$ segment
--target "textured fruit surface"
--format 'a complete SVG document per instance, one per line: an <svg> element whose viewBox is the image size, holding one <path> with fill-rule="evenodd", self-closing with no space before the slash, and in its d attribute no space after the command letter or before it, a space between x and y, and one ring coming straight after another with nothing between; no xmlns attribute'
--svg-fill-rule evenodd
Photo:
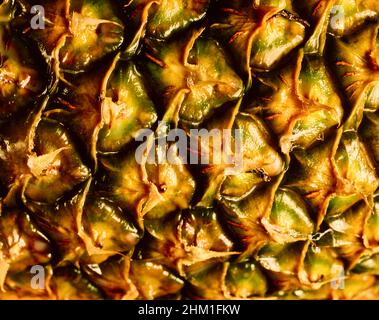
<svg viewBox="0 0 379 320"><path fill-rule="evenodd" d="M0 5L0 299L379 299L379 0L104 0L1 0ZM216 154L215 140L207 147L201 137L199 148L190 148L194 130L242 132L240 147L242 164L230 174L228 162L192 163L187 158L201 154L210 158ZM149 130L169 138L171 129L181 129L188 144L185 154L176 151L171 162L148 161L147 154L161 155L151 134L145 142L148 150L138 162L140 131ZM43 286L34 286L36 265L44 271ZM175 141L170 141L163 151L171 151Z"/></svg>

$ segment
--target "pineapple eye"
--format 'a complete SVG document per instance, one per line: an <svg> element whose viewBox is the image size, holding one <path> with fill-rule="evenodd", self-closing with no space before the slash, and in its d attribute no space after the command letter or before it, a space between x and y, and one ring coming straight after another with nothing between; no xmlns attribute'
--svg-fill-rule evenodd
<svg viewBox="0 0 379 320"><path fill-rule="evenodd" d="M378 25L374 24L348 37L344 40L336 38L333 42L333 53L332 57L334 65L334 69L341 83L347 97L350 103L354 109L346 125L351 127L356 126L356 117L361 117L362 110L375 112L379 107L379 86L378 82L379 78L379 72L377 67L379 42L378 44Z"/></svg>
<svg viewBox="0 0 379 320"><path fill-rule="evenodd" d="M120 206L132 212L137 216L139 221L144 216L152 219L157 218L163 218L168 214L178 209L188 208L192 197L195 186L194 181L188 169L181 161L179 157L176 158L178 164L171 164L167 163L159 164L137 164L134 151L124 155L105 155L99 160L104 170L104 177L105 189L109 190L110 196L115 199ZM163 185L165 188L165 192L160 192ZM146 175L142 174L146 171Z"/></svg>
<svg viewBox="0 0 379 320"><path fill-rule="evenodd" d="M276 193L269 219L262 221L270 235L278 242L289 242L301 240L307 240L314 230L314 224L308 213L308 208L300 196L291 190L287 189L279 189Z"/></svg>
<svg viewBox="0 0 379 320"><path fill-rule="evenodd" d="M46 80L39 71L44 67L42 60L34 57L32 48L25 41L13 34L3 26L0 26L0 81L1 85L0 94L1 107L0 108L0 120L7 118L19 111L29 109L45 90Z"/></svg>
<svg viewBox="0 0 379 320"><path fill-rule="evenodd" d="M103 297L99 289L92 284L89 280L84 277L82 272L77 268L73 266L67 266L65 267L57 268L51 281L51 289L56 298L60 300L82 299L97 300L102 299Z"/></svg>
<svg viewBox="0 0 379 320"><path fill-rule="evenodd" d="M379 126L379 113L366 113L363 119L362 125L360 129L361 136L363 140L364 145L366 145L369 152L375 162L377 170L378 169L379 157L379 144L376 142L379 141L379 132L377 129Z"/></svg>
<svg viewBox="0 0 379 320"><path fill-rule="evenodd" d="M191 285L189 291L189 296L200 297L203 299L246 299L264 296L268 288L267 280L257 262L251 259L243 262L225 262L227 263L217 262L199 263L193 266L189 271L188 280Z"/></svg>
<svg viewBox="0 0 379 320"><path fill-rule="evenodd" d="M135 288L129 277L130 258L127 256L120 256L116 255L99 264L87 264L82 266L83 272L91 281L93 283L104 291L107 295L113 299L133 299L138 296L138 292Z"/></svg>
<svg viewBox="0 0 379 320"><path fill-rule="evenodd" d="M180 211L174 215L169 216L163 221L155 219L149 219L149 214L145 221L146 231L150 234L142 245L144 249L141 253L141 259L153 259L170 268L176 269L180 275L185 276L197 263L206 262L210 262L214 259L224 260L228 257L234 255L232 241L220 222L215 211L211 209L197 207L197 208Z"/></svg>
<svg viewBox="0 0 379 320"><path fill-rule="evenodd" d="M62 45L62 41L69 32L69 22L67 18L67 12L69 4L69 1L60 1L42 0L40 1L23 1L17 2L15 7L16 11L14 19L10 22L13 29L20 34L23 34L34 40L42 51L45 57L51 63L55 56L59 51ZM44 15L37 16L39 22L43 22L43 27L33 28L31 26L31 21L36 17L32 8L36 5L44 7ZM11 4L14 1L4 1Z"/></svg>
<svg viewBox="0 0 379 320"><path fill-rule="evenodd" d="M142 77L134 65L130 65L122 62L119 62L112 74L108 83L106 96L103 103L104 125L99 134L98 147L100 151L108 152L113 151L118 151L128 143L133 140L140 129L151 127L158 117L153 103L149 97Z"/></svg>
<svg viewBox="0 0 379 320"><path fill-rule="evenodd" d="M7 265L7 271L12 273L25 271L33 265L50 263L51 257L51 248L49 240L36 229L36 225L32 221L27 213L19 209L13 209L11 210L4 210L1 215L0 226L0 256L2 259L2 264Z"/></svg>
<svg viewBox="0 0 379 320"><path fill-rule="evenodd" d="M225 280L226 285L229 291L231 296L239 298L248 298L260 296L264 296L268 289L268 285L267 280L261 269L258 264L254 261L248 261L240 263L230 263L228 266L228 271Z"/></svg>
<svg viewBox="0 0 379 320"><path fill-rule="evenodd" d="M184 126L198 126L212 115L216 109L228 102L238 99L242 93L243 87L242 81L229 64L224 51L216 41L208 39L199 38L199 33L194 33L189 39L173 41L165 45L158 43L151 43L150 49L151 53L146 52L147 61L146 68L156 93L161 96L166 110L179 109L178 119L170 119L170 121L181 121ZM196 64L189 63L195 60Z"/></svg>
<svg viewBox="0 0 379 320"><path fill-rule="evenodd" d="M121 45L123 41L124 26L119 18L117 18L117 8L109 1L101 1L103 0L91 1L84 0L73 3L70 8L69 29L69 34L66 38L65 44L59 51L60 60L62 69L78 72L88 69L90 65L111 53L116 51Z"/></svg>
<svg viewBox="0 0 379 320"><path fill-rule="evenodd" d="M84 266L84 270L91 280L110 296L114 299L134 299L138 298L149 299L166 298L178 295L184 284L182 280L176 276L169 270L161 265L147 261L125 257L114 256L114 257L98 265L88 265Z"/></svg>
<svg viewBox="0 0 379 320"><path fill-rule="evenodd" d="M153 262L141 260L135 260L131 263L130 270L130 278L138 290L142 298L147 299L151 299L173 295L178 293L184 285L183 280L171 272L168 269L161 265Z"/></svg>
<svg viewBox="0 0 379 320"><path fill-rule="evenodd" d="M377 275L379 271L379 256L378 254L374 254L370 256L363 256L357 264L353 270L354 273L363 274L370 274Z"/></svg>
<svg viewBox="0 0 379 320"><path fill-rule="evenodd" d="M29 199L35 201L50 203L54 202L77 185L87 180L90 174L90 170L84 165L79 154L73 145L73 141L63 126L55 121L43 119L37 128L36 135L35 149L36 155L29 156L28 165L33 175L29 181L25 190L25 196ZM49 188L49 193L44 192L45 188Z"/></svg>
<svg viewBox="0 0 379 320"><path fill-rule="evenodd" d="M266 8L264 3L262 7L254 3L247 6L237 2L234 6L228 3L225 7L221 9L220 16L211 27L212 33L226 46L232 51L235 61L241 70L246 76L249 87L251 84L251 71L270 71L277 67L287 55L303 42L305 35L305 27L304 22L298 21L292 16L282 14L280 10L287 6L286 1L282 1L279 3L273 3L269 3Z"/></svg>
<svg viewBox="0 0 379 320"><path fill-rule="evenodd" d="M145 21L141 21L144 12L148 10L146 30L148 35L158 38L167 38L181 30L186 29L191 24L202 19L205 15L207 9L210 2L209 0L189 0L185 1L181 0L163 0L159 1L145 0L137 0L135 1L131 1L127 8L127 10L132 18L137 27L140 27Z"/></svg>
<svg viewBox="0 0 379 320"><path fill-rule="evenodd" d="M140 231L135 227L131 221L131 217L125 217L125 213L113 203L106 199L97 199L88 197L83 212L83 226L86 233L92 240L96 247L100 248L99 254L95 254L90 257L91 261L101 262L113 254L126 252L133 249L140 239Z"/></svg>

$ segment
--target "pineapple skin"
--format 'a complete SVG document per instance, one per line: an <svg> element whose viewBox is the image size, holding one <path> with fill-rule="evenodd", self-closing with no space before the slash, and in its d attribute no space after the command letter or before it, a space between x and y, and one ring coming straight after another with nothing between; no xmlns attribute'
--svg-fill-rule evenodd
<svg viewBox="0 0 379 320"><path fill-rule="evenodd" d="M95 300L100 299L359 299L379 299L379 4L376 0L186 0L2 0L0 7L0 300L37 299ZM172 135L171 129L180 129L189 143L196 129L242 131L242 165L229 175L231 164L215 161L216 146L201 143L194 149L188 143L185 154L173 154L174 164L136 160L143 130L164 137ZM209 155L210 163L202 164L188 161L193 154ZM147 136L148 153L160 153L153 136ZM167 152L175 144L172 140L163 148Z"/></svg>

